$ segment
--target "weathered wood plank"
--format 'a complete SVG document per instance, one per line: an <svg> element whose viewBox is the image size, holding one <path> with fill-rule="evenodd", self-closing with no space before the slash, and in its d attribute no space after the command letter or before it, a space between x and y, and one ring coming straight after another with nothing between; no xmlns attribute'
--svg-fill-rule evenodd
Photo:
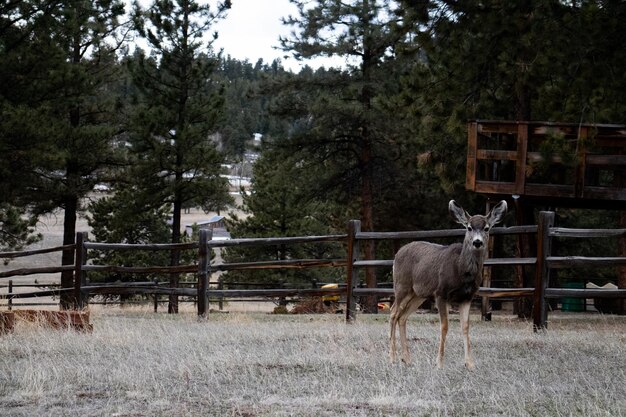
<svg viewBox="0 0 626 417"><path fill-rule="evenodd" d="M511 182L480 181L476 180L475 191L479 193L486 193L497 194L512 195L516 193L516 188L515 183Z"/></svg>
<svg viewBox="0 0 626 417"><path fill-rule="evenodd" d="M599 166L620 167L620 168L626 165L626 155L606 155L586 154L586 166Z"/></svg>
<svg viewBox="0 0 626 417"><path fill-rule="evenodd" d="M245 270L256 269L300 269L320 267L344 267L348 264L345 259L319 259L305 259L301 260L266 261L219 264L212 264L211 269L215 271Z"/></svg>
<svg viewBox="0 0 626 417"><path fill-rule="evenodd" d="M519 297L528 297L534 295L534 288L490 288L480 287L477 294L479 296L485 296L491 298Z"/></svg>
<svg viewBox="0 0 626 417"><path fill-rule="evenodd" d="M45 267L23 268L11 270L0 272L0 278L5 278L15 276L23 276L36 274L55 273L66 271L74 271L74 265L65 265L63 266Z"/></svg>
<svg viewBox="0 0 626 417"><path fill-rule="evenodd" d="M179 295L193 297L197 296L197 288L176 288L157 286L152 287L148 286L137 287L131 286L122 286L102 284L103 285L89 285L82 287L82 291L88 294L128 295L139 294Z"/></svg>
<svg viewBox="0 0 626 417"><path fill-rule="evenodd" d="M317 236L295 237L267 238L246 238L242 239L220 240L208 241L208 247L221 247L244 246L263 246L272 245L293 244L312 243L333 241L337 241L341 242L347 240L347 234L341 234L337 235Z"/></svg>
<svg viewBox="0 0 626 417"><path fill-rule="evenodd" d="M0 299L13 299L32 298L53 296L57 296L63 293L73 292L75 290L72 288L60 288L58 289L44 290L28 292L24 292L8 294L0 294Z"/></svg>
<svg viewBox="0 0 626 417"><path fill-rule="evenodd" d="M568 228L554 227L550 229L550 236L559 237L588 238L594 238L617 237L626 236L626 229L586 229Z"/></svg>
<svg viewBox="0 0 626 417"><path fill-rule="evenodd" d="M492 266L515 265L534 265L536 262L536 258L489 258L484 261L484 266ZM355 267L388 267L393 266L393 260L360 260L353 263Z"/></svg>
<svg viewBox="0 0 626 417"><path fill-rule="evenodd" d="M481 149L476 151L476 159L481 160L507 160L516 161L517 157L517 152L515 151L497 150Z"/></svg>
<svg viewBox="0 0 626 417"><path fill-rule="evenodd" d="M207 246L207 242L212 239L212 230L199 230L199 237L198 260L197 274L198 276L197 293L197 308L198 316L205 319L208 318L209 308L209 299L208 295L210 262L209 261L209 254Z"/></svg>
<svg viewBox="0 0 626 417"><path fill-rule="evenodd" d="M547 307L545 299L545 290L548 285L550 270L550 266L547 260L550 257L552 242L549 231L554 224L555 213L543 211L539 215L539 219L537 241L537 261L535 269L535 291L533 295L533 325L534 331L538 331L547 327Z"/></svg>
<svg viewBox="0 0 626 417"><path fill-rule="evenodd" d="M75 244L69 244L71 245L66 245L48 248L39 249L33 250L22 251L4 252L0 252L0 258L16 258L48 253L57 252L65 250L71 250L75 249Z"/></svg>
<svg viewBox="0 0 626 417"><path fill-rule="evenodd" d="M195 265L162 266L144 267L130 267L111 265L85 265L82 269L87 272L91 271L125 273L146 274L155 273L192 273L197 272L197 266Z"/></svg>
<svg viewBox="0 0 626 417"><path fill-rule="evenodd" d="M348 225L348 238L346 278L347 287L346 300L346 322L351 323L356 317L356 297L354 292L358 283L358 270L354 268L354 264L360 259L360 243L357 236L361 231L361 224L360 220L351 220Z"/></svg>
<svg viewBox="0 0 626 417"><path fill-rule="evenodd" d="M558 298L562 297L581 298L626 298L626 289L586 289L552 288L546 288L545 293L545 298Z"/></svg>
<svg viewBox="0 0 626 417"><path fill-rule="evenodd" d="M466 189L471 190L475 190L476 175L477 153L477 145L478 141L477 124L475 123L468 123L468 146L467 151L466 174Z"/></svg>
<svg viewBox="0 0 626 417"><path fill-rule="evenodd" d="M567 268L572 268L588 266L611 266L626 265L626 257L594 257L572 256L551 256L546 259L547 263L550 268L556 268L560 269Z"/></svg>
<svg viewBox="0 0 626 417"><path fill-rule="evenodd" d="M198 242L171 244L133 244L111 243L107 243L85 242L83 246L87 249L100 250L137 250L150 251L173 250L190 250L198 248Z"/></svg>

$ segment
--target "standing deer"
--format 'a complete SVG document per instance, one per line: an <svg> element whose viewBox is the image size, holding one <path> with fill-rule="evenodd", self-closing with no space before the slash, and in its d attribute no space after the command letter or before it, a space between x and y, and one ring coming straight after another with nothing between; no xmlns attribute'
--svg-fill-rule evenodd
<svg viewBox="0 0 626 417"><path fill-rule="evenodd" d="M424 242L412 242L402 247L395 256L393 267L393 276L395 301L391 309L390 330L390 358L393 363L396 358L396 325L400 327L400 340L403 362L410 363L406 329L408 316L419 308L426 299L434 297L439 311L441 332L437 361L438 368L443 368L444 349L448 326L448 313L450 303L458 303L464 344L465 366L469 369L475 367L470 352L469 329L469 314L471 301L482 281L483 264L487 254L487 245L490 228L499 222L507 212L507 202L501 201L486 216L478 215L471 216L452 199L449 203L449 210L454 219L466 228L464 241L447 246Z"/></svg>

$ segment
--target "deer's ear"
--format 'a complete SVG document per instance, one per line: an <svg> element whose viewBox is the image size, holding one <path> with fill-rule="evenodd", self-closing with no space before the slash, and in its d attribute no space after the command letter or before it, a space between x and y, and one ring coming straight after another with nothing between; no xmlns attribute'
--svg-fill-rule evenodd
<svg viewBox="0 0 626 417"><path fill-rule="evenodd" d="M449 211L452 216L455 220L457 222L461 224L466 227L469 221L469 216L460 205L453 200L450 200L449 205Z"/></svg>
<svg viewBox="0 0 626 417"><path fill-rule="evenodd" d="M487 222L492 226L500 222L507 212L508 207L506 201L503 200L495 206L490 212L487 216Z"/></svg>

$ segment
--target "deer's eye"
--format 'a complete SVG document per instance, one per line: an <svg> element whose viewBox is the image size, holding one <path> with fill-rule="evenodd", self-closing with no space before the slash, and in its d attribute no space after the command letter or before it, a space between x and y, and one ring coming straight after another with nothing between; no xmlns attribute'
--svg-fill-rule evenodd
<svg viewBox="0 0 626 417"><path fill-rule="evenodd" d="M471 232L473 230L471 226L467 226L467 230Z"/></svg>
<svg viewBox="0 0 626 417"><path fill-rule="evenodd" d="M490 228L489 226L485 226L484 230L485 232L489 232Z"/></svg>

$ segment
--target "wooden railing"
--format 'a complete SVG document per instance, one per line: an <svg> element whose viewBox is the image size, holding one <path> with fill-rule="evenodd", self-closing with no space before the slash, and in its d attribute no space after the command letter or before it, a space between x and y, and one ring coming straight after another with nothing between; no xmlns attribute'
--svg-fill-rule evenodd
<svg viewBox="0 0 626 417"><path fill-rule="evenodd" d="M552 240L556 237L583 238L601 238L626 236L626 229L571 229L554 227L555 212L541 211L539 217L537 236L537 261L535 269L535 285L533 309L533 321L535 330L547 328L548 320L548 314L547 299L563 297L580 298L626 298L626 289L573 289L549 287L551 270L563 268L578 268L584 266L593 266L593 267L626 265L626 257L604 257L552 256Z"/></svg>
<svg viewBox="0 0 626 417"><path fill-rule="evenodd" d="M356 317L356 305L360 297L371 296L389 297L394 291L389 288L361 288L358 270L365 268L391 267L394 261L390 259L365 260L361 258L360 249L361 242L367 240L415 240L460 237L466 233L462 229L398 232L361 232L359 220L349 222L348 233L341 235L253 239L211 240L210 231L201 230L198 242L179 244L157 244L145 245L111 244L88 242L86 233L77 233L76 246L45 249L37 251L0 253L0 258L10 258L60 250L76 250L75 279L74 288L64 288L20 294L1 294L0 298L21 298L60 294L68 291L73 293L76 307L81 308L85 306L90 295L101 294L115 295L120 294L177 295L196 297L198 314L203 317L208 316L208 297L224 298L237 297L279 297L340 295L346 298L346 321L353 321ZM560 228L554 227L554 212L541 212L539 224L534 226L499 227L492 229L491 235L537 234L537 257L527 258L490 258L485 263L486 267L509 265L535 265L535 288L499 288L481 287L477 295L485 299L503 297L532 297L534 301L533 319L536 330L547 327L547 299L558 297L599 297L626 298L626 289L603 290L553 288L548 286L550 271L561 268L576 268L582 266L616 266L626 265L626 257L565 257L553 256L551 249L552 238L561 237L574 238L619 237L626 236L626 229L589 230ZM281 288L259 289L224 289L209 287L209 278L214 271L291 268L316 268L320 267L346 268L346 286L339 288L315 288L297 289ZM219 247L302 244L320 242L340 242L347 245L347 259L312 259L265 261L211 264L209 252ZM88 258L88 249L125 251L144 250L156 251L187 250L198 251L195 265L132 267L114 265L91 265ZM140 274L155 274L190 273L196 275L195 288L175 288L149 283L110 283L98 284L89 282L88 274L95 271ZM68 266L58 267L16 269L1 273L0 278L44 272L59 272L67 270Z"/></svg>

